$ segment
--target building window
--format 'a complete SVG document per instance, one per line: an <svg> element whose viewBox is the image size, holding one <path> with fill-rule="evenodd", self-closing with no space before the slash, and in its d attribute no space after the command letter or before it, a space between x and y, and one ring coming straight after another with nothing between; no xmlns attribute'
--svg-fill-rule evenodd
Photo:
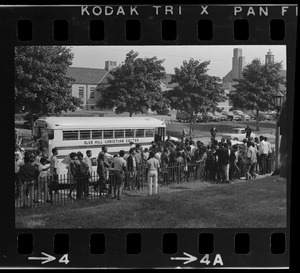
<svg viewBox="0 0 300 273"><path fill-rule="evenodd" d="M84 88L83 87L79 87L79 98L82 99L84 98Z"/></svg>
<svg viewBox="0 0 300 273"><path fill-rule="evenodd" d="M95 98L95 87L91 87L90 90L90 98Z"/></svg>
<svg viewBox="0 0 300 273"><path fill-rule="evenodd" d="M94 110L94 106L91 106L91 109Z"/></svg>

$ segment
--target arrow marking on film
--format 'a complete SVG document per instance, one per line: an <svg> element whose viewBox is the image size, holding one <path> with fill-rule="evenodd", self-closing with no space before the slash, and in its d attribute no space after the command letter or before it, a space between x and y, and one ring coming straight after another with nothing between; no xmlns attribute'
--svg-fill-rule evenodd
<svg viewBox="0 0 300 273"><path fill-rule="evenodd" d="M52 261L56 259L55 257L43 252L40 253L46 257L28 257L29 260L44 260L40 263L43 264L44 264Z"/></svg>
<svg viewBox="0 0 300 273"><path fill-rule="evenodd" d="M197 257L196 257L185 252L182 253L188 257L171 257L171 260L184 260L186 261L182 264L187 264L197 260Z"/></svg>

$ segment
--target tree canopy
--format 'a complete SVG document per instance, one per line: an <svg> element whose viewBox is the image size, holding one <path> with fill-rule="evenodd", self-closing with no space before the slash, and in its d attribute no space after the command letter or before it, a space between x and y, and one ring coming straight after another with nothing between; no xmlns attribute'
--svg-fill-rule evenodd
<svg viewBox="0 0 300 273"><path fill-rule="evenodd" d="M110 72L111 76L108 76L108 87L104 89L100 89L100 98L97 104L100 108L111 108L115 107L115 112L118 114L128 112L131 117L134 114L143 113L148 109L159 109L164 107L166 102L162 95L161 85L161 81L165 76L165 70L162 64L165 60L158 60L157 57L147 58L138 58L138 53L131 50L126 56L125 62L114 70Z"/></svg>
<svg viewBox="0 0 300 273"><path fill-rule="evenodd" d="M80 100L71 95L71 84L72 79L66 76L67 69L72 63L73 55L70 48L62 46L19 46L15 48L15 111L24 111L37 116L52 115L59 115L63 111L69 110L74 111L80 104Z"/></svg>
<svg viewBox="0 0 300 273"><path fill-rule="evenodd" d="M175 68L175 75L172 75L172 79L171 83L177 83L178 85L171 90L165 92L164 95L170 102L171 108L185 112L190 116L190 133L192 133L195 116L200 113L205 113L210 110L214 111L217 107L218 103L227 99L224 91L221 87L221 82L220 78L213 76L207 75L208 69L209 61L201 62L192 58L188 61L184 61L182 66L179 68Z"/></svg>
<svg viewBox="0 0 300 273"><path fill-rule="evenodd" d="M233 103L233 107L238 108L249 110L253 110L256 116L257 124L257 130L259 130L258 121L259 123L259 111L264 111L274 106L273 103L273 96L280 91L280 84L285 84L283 77L279 73L282 68L282 64L277 62L270 64L261 64L261 61L259 59L255 59L244 68L241 79L234 79L234 81L238 83L234 87L236 90L230 94L230 99Z"/></svg>

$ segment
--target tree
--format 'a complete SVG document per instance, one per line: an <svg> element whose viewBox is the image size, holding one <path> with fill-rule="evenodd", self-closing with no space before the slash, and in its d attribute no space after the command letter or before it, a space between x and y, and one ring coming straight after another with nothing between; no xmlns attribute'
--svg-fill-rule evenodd
<svg viewBox="0 0 300 273"><path fill-rule="evenodd" d="M96 105L102 108L109 108L116 107L114 111L118 114L126 112L129 112L130 117L134 114L142 113L146 112L149 108L155 109L160 109L164 106L160 80L165 77L165 70L162 64L165 60L158 60L157 57L147 58L138 58L138 53L131 50L126 56L124 64L116 68L116 70L110 72L111 76L108 76L108 82L109 86L105 89L100 89L100 98Z"/></svg>
<svg viewBox="0 0 300 273"><path fill-rule="evenodd" d="M182 66L179 68L175 68L175 75L172 75L171 83L176 83L179 85L164 93L165 98L169 100L172 108L186 113L189 115L190 125L190 134L192 135L194 125L197 114L203 114L210 110L215 111L218 103L226 100L225 92L221 87L221 82L220 78L208 75L207 72L210 61L201 62L192 58L188 61L184 61Z"/></svg>
<svg viewBox="0 0 300 273"><path fill-rule="evenodd" d="M80 100L71 95L71 87L70 83L72 79L66 76L67 69L72 63L73 55L70 48L67 48L63 46L19 46L15 48L15 112L21 111L28 112L28 118L33 116L38 117L48 115L59 115L63 111L72 110L70 111L75 111L76 107L80 105Z"/></svg>
<svg viewBox="0 0 300 273"><path fill-rule="evenodd" d="M270 64L261 64L261 61L259 59L255 59L244 68L241 79L234 79L234 81L238 83L234 87L236 90L229 95L234 107L248 110L252 110L255 114L256 121L257 131L259 130L259 111L264 111L268 109L273 106L273 95L277 93L280 89L280 84L284 84L284 79L280 76L279 72L282 68L282 64L277 62Z"/></svg>

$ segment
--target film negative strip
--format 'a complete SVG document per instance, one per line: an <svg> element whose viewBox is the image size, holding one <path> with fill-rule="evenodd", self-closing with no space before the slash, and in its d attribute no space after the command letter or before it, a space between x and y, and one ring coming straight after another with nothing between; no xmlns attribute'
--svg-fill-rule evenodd
<svg viewBox="0 0 300 273"><path fill-rule="evenodd" d="M12 6L0 6L1 88L5 94L1 101L2 133L6 135L1 147L5 150L1 182L0 269L72 268L106 269L123 268L265 268L290 269L291 249L291 209L292 149L296 71L296 46L298 6L294 4L200 4L194 5L136 5ZM14 148L16 157L8 162L6 154L13 155ZM15 173L12 165L15 160Z"/></svg>

